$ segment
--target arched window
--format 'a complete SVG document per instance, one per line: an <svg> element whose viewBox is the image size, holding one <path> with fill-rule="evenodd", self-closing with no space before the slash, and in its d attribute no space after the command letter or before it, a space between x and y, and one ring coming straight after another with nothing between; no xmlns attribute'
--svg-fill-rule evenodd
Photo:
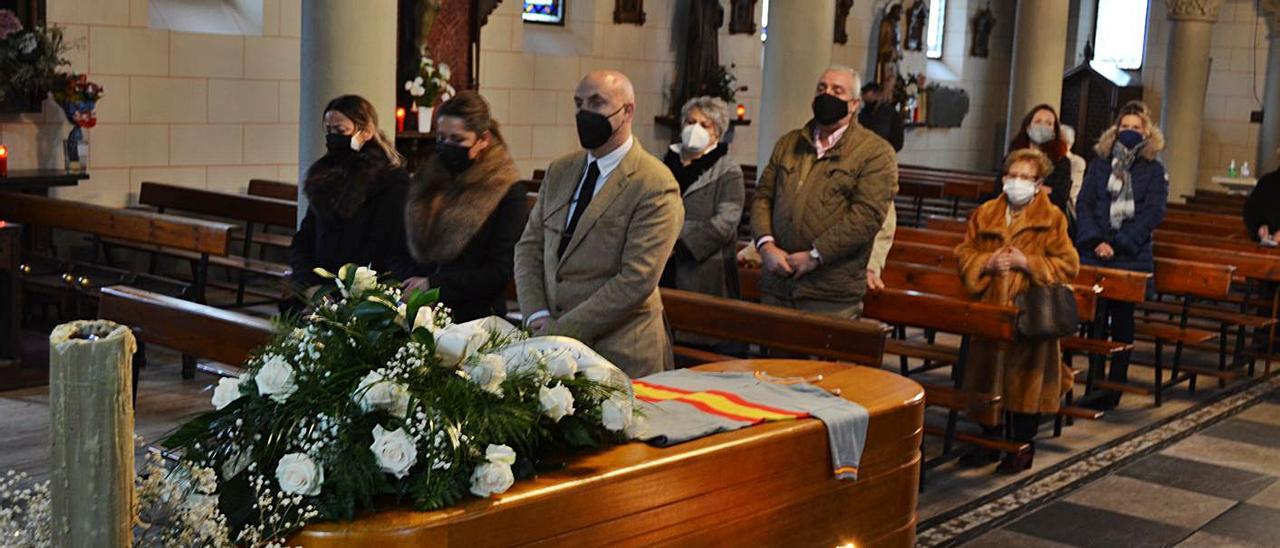
<svg viewBox="0 0 1280 548"><path fill-rule="evenodd" d="M1097 6L1094 37L1094 60L1112 64L1122 69L1136 70L1141 68L1143 59L1147 32L1149 0L1099 0Z"/></svg>
<svg viewBox="0 0 1280 548"><path fill-rule="evenodd" d="M942 55L946 15L946 0L929 0L929 14L926 31L926 37L925 52L928 59L940 59Z"/></svg>

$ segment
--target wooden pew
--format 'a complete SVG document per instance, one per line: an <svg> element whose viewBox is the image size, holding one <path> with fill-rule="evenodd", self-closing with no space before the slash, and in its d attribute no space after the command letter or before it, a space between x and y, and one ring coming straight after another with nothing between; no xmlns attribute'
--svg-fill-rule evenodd
<svg viewBox="0 0 1280 548"><path fill-rule="evenodd" d="M298 185L292 183L262 179L250 179L247 191L248 195L296 202L299 191Z"/></svg>
<svg viewBox="0 0 1280 548"><path fill-rule="evenodd" d="M183 212L243 223L240 256L215 257L210 260L212 265L229 269L238 273L236 289L236 305L245 305L247 274L263 276L283 282L291 272L287 265L251 258L251 244L269 245L288 248L292 240L291 236L266 232L266 227L293 228L297 218L297 203L291 201L204 190L153 182L142 182L139 195L139 204L153 208L160 213ZM104 243L133 248L152 254L152 268L154 273L154 257L158 254L191 260L190 252L157 245L140 245L112 241L108 239ZM274 301L279 299L279 294L270 296ZM255 233L261 224L262 232Z"/></svg>

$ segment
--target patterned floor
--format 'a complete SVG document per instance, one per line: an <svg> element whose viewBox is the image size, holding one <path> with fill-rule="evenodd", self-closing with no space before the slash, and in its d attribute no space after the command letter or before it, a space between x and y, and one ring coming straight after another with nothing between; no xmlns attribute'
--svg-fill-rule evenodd
<svg viewBox="0 0 1280 548"><path fill-rule="evenodd" d="M1275 377L1232 393L1052 467L994 494L922 523L917 535L920 546L1019 547L1116 547L1133 548L1149 546L1214 547L1280 546L1280 378Z"/></svg>

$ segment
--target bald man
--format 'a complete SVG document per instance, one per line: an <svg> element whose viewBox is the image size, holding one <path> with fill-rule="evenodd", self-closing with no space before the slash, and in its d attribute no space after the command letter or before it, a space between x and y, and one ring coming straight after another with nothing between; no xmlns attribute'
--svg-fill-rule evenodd
<svg viewBox="0 0 1280 548"><path fill-rule="evenodd" d="M576 123L581 149L556 160L548 167L522 237L515 247L515 274L519 304L528 326L535 335L564 335L583 341L634 378L673 368L673 356L657 285L685 218L678 185L669 169L635 142L630 131L636 110L634 88L625 75L615 71L595 71L583 78L575 90Z"/></svg>
<svg viewBox="0 0 1280 548"><path fill-rule="evenodd" d="M858 123L860 77L851 68L834 66L824 72L817 83L812 104L814 117L803 127L780 137L762 174L752 202L750 217L754 240L764 263L760 286L763 303L815 313L844 318L859 318L866 288L869 258L897 188L897 163L894 149L889 143Z"/></svg>

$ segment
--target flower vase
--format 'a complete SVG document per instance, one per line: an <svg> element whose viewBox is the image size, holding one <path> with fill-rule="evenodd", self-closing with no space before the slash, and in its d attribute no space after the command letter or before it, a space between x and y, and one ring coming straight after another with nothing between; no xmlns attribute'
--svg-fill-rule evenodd
<svg viewBox="0 0 1280 548"><path fill-rule="evenodd" d="M419 106L417 110L418 114L418 131L422 133L429 133L431 130L434 108Z"/></svg>
<svg viewBox="0 0 1280 548"><path fill-rule="evenodd" d="M63 140L64 150L64 166L66 171L70 173L82 173L86 171L88 163L89 151L89 145L82 128L76 125L70 132L67 139Z"/></svg>

